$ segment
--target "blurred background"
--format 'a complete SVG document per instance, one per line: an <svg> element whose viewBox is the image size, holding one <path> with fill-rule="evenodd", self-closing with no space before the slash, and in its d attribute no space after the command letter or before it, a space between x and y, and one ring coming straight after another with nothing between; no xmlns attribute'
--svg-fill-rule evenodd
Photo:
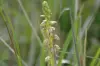
<svg viewBox="0 0 100 66"><path fill-rule="evenodd" d="M83 40L84 40L84 32L88 27L87 38L87 49L86 53L88 57L87 58L87 66L89 66L89 64L95 55L98 49L99 47L100 49L100 5L100 0L46 0L48 3L52 12L52 16L51 20L53 20L57 21L57 24L55 25L56 29L56 35L57 33L60 38L60 41L56 42L61 48L62 50L63 46L64 42L65 42L69 32L71 28L71 20L74 19L81 10L81 27L80 35ZM17 38L18 43L20 47L20 50L21 56L26 65L31 66L39 66L40 52L41 46L39 42L36 37L36 33L41 40L42 42L43 38L40 29L40 24L42 21L44 19L39 16L43 14L42 11L42 5L43 0L0 0L0 6L9 17L11 22L12 22ZM1 15L0 16L0 66L17 66L17 62L15 56L11 51L10 48L14 49L10 41L9 34L7 30L7 27ZM66 53L65 59L69 61L71 59L72 55L73 54L68 53L67 55ZM73 48L73 46L71 42L69 46L67 52L72 52ZM31 28L33 27L35 30L34 32ZM72 19L70 17L70 11L71 13ZM32 27L30 26L29 22L31 23ZM100 58L100 54L99 52L99 56ZM82 12L81 9L81 7L82 8ZM5 44L6 42L7 44L7 45ZM100 60L98 57L99 61L100 61ZM3 38L3 42L2 40Z"/></svg>

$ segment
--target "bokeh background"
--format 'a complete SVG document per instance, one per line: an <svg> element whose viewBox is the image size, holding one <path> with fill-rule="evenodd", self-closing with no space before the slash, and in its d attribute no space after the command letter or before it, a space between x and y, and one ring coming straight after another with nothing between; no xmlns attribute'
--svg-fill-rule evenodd
<svg viewBox="0 0 100 66"><path fill-rule="evenodd" d="M77 12L78 14L83 5L83 7L81 17L81 26L82 26L81 33L82 39L84 36L84 32L82 32L86 28L88 28L87 35L87 56L90 56L87 58L87 66L88 66L89 62L91 62L91 61L95 55L98 49L99 47L100 49L100 5L100 0L47 0L49 5L52 12L52 16L51 20L53 20L57 21L57 24L55 25L56 29L56 32L60 38L60 41L56 42L62 49L63 47L63 45L66 40L68 34L71 28L71 23L70 12L71 10L72 18L76 17L75 16L75 7ZM36 36L32 30L28 22L27 16L24 14L27 14L30 21L33 27L41 40L43 40L43 38L40 29L40 24L42 21L44 19L39 16L42 14L42 1L44 0L0 0L0 8L2 8L8 15L12 23L17 36L17 40L20 46L20 50L22 59L25 61L28 66L39 66L40 53L41 47L36 37ZM17 64L15 56L4 43L0 40L0 66L17 66ZM3 21L1 14L0 17L0 38L1 38L12 48L13 48L11 43L10 42L9 36L6 25L5 26L4 19ZM70 60L72 56L72 54L68 53L70 54L66 54L65 58L66 60ZM67 52L72 52L73 48L73 46L71 43L70 45ZM21 2L22 6L20 4ZM99 56L100 58L100 53ZM22 9L23 8L25 9Z"/></svg>

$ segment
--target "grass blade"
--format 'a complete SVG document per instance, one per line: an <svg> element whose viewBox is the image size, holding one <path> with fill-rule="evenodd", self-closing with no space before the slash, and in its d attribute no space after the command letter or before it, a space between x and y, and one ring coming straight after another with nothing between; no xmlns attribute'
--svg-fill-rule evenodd
<svg viewBox="0 0 100 66"><path fill-rule="evenodd" d="M44 47L41 48L40 60L40 66L45 66L46 65L45 62L45 54Z"/></svg>
<svg viewBox="0 0 100 66"><path fill-rule="evenodd" d="M85 31L85 35L84 46L84 57L83 62L83 66L86 66L86 48L87 36L87 30Z"/></svg>
<svg viewBox="0 0 100 66"><path fill-rule="evenodd" d="M20 0L17 0L25 16L30 26L33 31L33 32L35 35L40 44L41 48L42 46L42 42L35 29L32 24L32 23L27 14L27 13L24 8Z"/></svg>
<svg viewBox="0 0 100 66"><path fill-rule="evenodd" d="M96 62L98 57L100 56L100 48L99 48L94 58L97 58L95 59L93 59L91 63L90 62L90 66L95 66Z"/></svg>
<svg viewBox="0 0 100 66"><path fill-rule="evenodd" d="M97 66L100 66L100 59L97 64Z"/></svg>
<svg viewBox="0 0 100 66"><path fill-rule="evenodd" d="M63 46L62 52L61 52L59 60L57 66L61 66L62 62L62 60L64 57L64 55L66 51L67 50L70 43L72 39L72 32L71 29L66 40Z"/></svg>
<svg viewBox="0 0 100 66"><path fill-rule="evenodd" d="M5 40L0 37L0 39L9 50L15 55L15 51L9 46L10 45L6 43ZM22 62L24 66L28 66L25 61L21 59Z"/></svg>
<svg viewBox="0 0 100 66"><path fill-rule="evenodd" d="M78 66L80 66L80 62L78 49L77 44L77 36L76 31L77 33L77 28L78 26L76 28L76 29L74 29L75 27L73 23L72 22L71 20L72 28L72 33L73 39L73 43L75 47L75 50L78 63ZM79 24L75 24L77 25L78 25ZM76 34L76 35L75 36L75 34Z"/></svg>
<svg viewBox="0 0 100 66"><path fill-rule="evenodd" d="M20 49L19 49L19 45L16 38L16 35L12 24L7 14L6 14L6 12L3 10L1 9L1 15L3 17L3 19L7 26L8 25L8 27L7 28L9 28L11 30L11 32L8 30L9 36L10 36L10 33L12 34L12 39L10 39L13 42L14 48L15 49L15 54L17 58L17 61L19 66L22 66L22 63L20 58L22 57L20 56ZM10 33L9 32L10 32Z"/></svg>

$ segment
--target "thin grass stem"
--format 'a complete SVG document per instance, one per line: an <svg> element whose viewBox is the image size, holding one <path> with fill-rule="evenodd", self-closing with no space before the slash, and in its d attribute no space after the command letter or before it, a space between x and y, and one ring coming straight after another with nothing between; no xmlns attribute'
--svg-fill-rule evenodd
<svg viewBox="0 0 100 66"><path fill-rule="evenodd" d="M90 64L90 66L95 66L97 60L95 59L93 59ZM95 56L95 58L98 58L100 55L100 48L99 48Z"/></svg>
<svg viewBox="0 0 100 66"><path fill-rule="evenodd" d="M20 52L19 45L16 39L16 34L15 34L13 26L8 16L4 10L1 10L1 14L3 18L3 19L6 24L7 30L8 28L9 26L9 28L11 31L11 33L8 29L9 37L10 35L10 40L14 46L15 52L16 58L17 56L17 61L19 66L22 66L22 63L20 58L18 58L22 56L20 56ZM11 35L12 33L12 37Z"/></svg>
<svg viewBox="0 0 100 66"><path fill-rule="evenodd" d="M72 33L73 39L73 43L75 46L75 50L78 63L78 66L82 65L80 63L80 61L78 49L76 42L77 40L75 35L75 31L74 27L75 27L72 21L71 22L72 27L71 25L72 29Z"/></svg>
<svg viewBox="0 0 100 66"><path fill-rule="evenodd" d="M91 56L86 56L86 58L95 59L100 60L100 58L96 58ZM58 51L61 52L62 52L66 54L71 54L75 55L75 53L69 52Z"/></svg>
<svg viewBox="0 0 100 66"><path fill-rule="evenodd" d="M5 40L0 37L0 39L9 50L15 55L15 51L8 45L10 44L7 44ZM25 61L21 59L22 62L24 66L28 66L26 62ZM19 57L19 56L18 55L18 57Z"/></svg>
<svg viewBox="0 0 100 66"><path fill-rule="evenodd" d="M35 29L32 24L32 23L27 14L27 13L24 8L21 1L19 0L17 0L25 16L30 26L33 31L34 34L39 42L41 47L42 47L42 42Z"/></svg>
<svg viewBox="0 0 100 66"><path fill-rule="evenodd" d="M83 62L83 66L86 66L86 48L87 36L87 30L85 31L85 35L84 46L84 57Z"/></svg>

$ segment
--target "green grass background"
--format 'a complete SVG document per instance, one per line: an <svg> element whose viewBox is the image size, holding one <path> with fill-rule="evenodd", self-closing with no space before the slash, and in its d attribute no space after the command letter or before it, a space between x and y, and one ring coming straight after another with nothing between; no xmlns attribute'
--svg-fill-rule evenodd
<svg viewBox="0 0 100 66"><path fill-rule="evenodd" d="M43 55L41 55L42 44L43 38L40 29L40 24L42 21L44 19L39 16L42 14L43 14L42 9L42 4L43 0L0 0L0 66L40 66L40 61L43 61L39 58ZM100 66L100 24L100 1L98 0L46 0L48 3L52 12L52 16L51 20L53 20L57 21L57 25L55 25L56 29L56 33L59 35L60 39L60 41L56 42L61 48L60 52L59 53L60 61L59 59L58 66L62 65L67 66L68 66L68 64L61 64L61 60L64 58L69 61L73 61L69 64L69 66L79 66L78 60L79 62L80 60L81 59L77 59L77 53L78 51L78 55L83 55L84 41L85 37L87 39L86 44L86 61L85 66ZM16 53L20 53L17 55L20 56L19 61L19 65L18 65L17 61L18 57L15 56L17 56ZM9 33L10 31L10 37L13 38L13 43L11 43L11 39L9 37ZM3 18L1 9L3 9L4 13L3 12L5 20ZM77 45L76 49L79 50L76 52L74 43L75 44ZM15 53L16 54L12 53L12 49L14 49ZM87 38L85 34L85 33L87 29ZM77 42L73 42L74 39ZM22 65L20 65L21 62L20 61L22 61ZM19 48L17 47L19 44ZM77 17L76 19L74 18ZM74 37L75 34L75 39ZM15 45L15 50L14 48ZM70 53L65 53L68 52ZM72 25L71 23L72 21Z"/></svg>

